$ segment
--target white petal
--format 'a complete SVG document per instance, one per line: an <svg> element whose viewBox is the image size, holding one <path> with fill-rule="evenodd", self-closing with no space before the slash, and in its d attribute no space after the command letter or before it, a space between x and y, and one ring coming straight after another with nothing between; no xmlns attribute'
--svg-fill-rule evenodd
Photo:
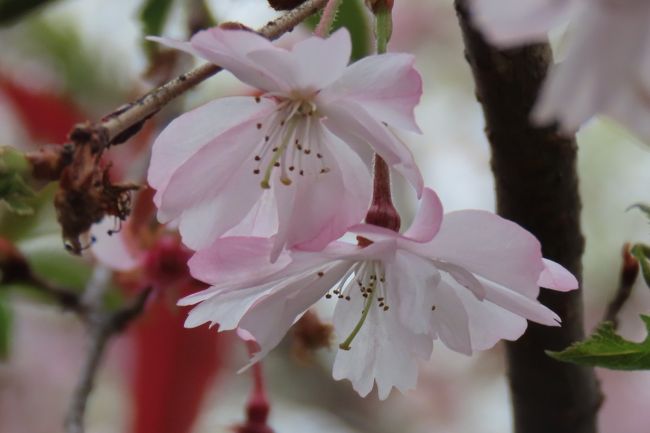
<svg viewBox="0 0 650 433"><path fill-rule="evenodd" d="M338 350L333 369L333 376L336 380L347 379L351 381L354 389L362 396L368 395L376 381L380 400L387 398L392 388L396 387L402 392L414 388L417 382L417 358L429 359L433 345L431 337L414 334L402 326L397 317L397 312L392 309L385 311L379 309L376 304L371 308L366 321L352 343L350 351ZM359 319L364 299L357 293L350 301L339 301L335 309L334 322L337 335L341 339L347 337Z"/></svg>

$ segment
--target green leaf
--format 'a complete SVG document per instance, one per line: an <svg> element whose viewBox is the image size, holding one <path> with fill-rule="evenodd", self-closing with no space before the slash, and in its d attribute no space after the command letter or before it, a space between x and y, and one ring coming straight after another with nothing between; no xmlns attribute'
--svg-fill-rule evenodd
<svg viewBox="0 0 650 433"><path fill-rule="evenodd" d="M143 29L143 33L145 36L154 35L160 35L162 31L170 12L173 0L144 0L139 16ZM148 56L152 56L158 48L158 44L145 40L144 45L145 50Z"/></svg>
<svg viewBox="0 0 650 433"><path fill-rule="evenodd" d="M630 252L638 261L640 265L643 277L646 283L646 285L650 286L650 264L648 261L648 257L650 254L650 248L642 244L637 244L632 247Z"/></svg>
<svg viewBox="0 0 650 433"><path fill-rule="evenodd" d="M563 351L559 352L546 351L548 355L558 360L575 364L602 367L615 370L650 370L650 334L642 343L637 343L626 340L616 334L613 324L609 322L603 322L591 337L581 342L575 343ZM650 316L640 315L646 327L650 333Z"/></svg>
<svg viewBox="0 0 650 433"><path fill-rule="evenodd" d="M8 147L0 147L0 200L4 202L12 212L22 215L28 215L33 213L33 201L36 196L35 192L28 184L27 178L30 174L29 165L23 154L14 148Z"/></svg>
<svg viewBox="0 0 650 433"><path fill-rule="evenodd" d="M12 324L12 314L5 297L0 295L0 361L6 360L9 354Z"/></svg>
<svg viewBox="0 0 650 433"><path fill-rule="evenodd" d="M332 32L342 27L346 27L350 33L352 44L352 48L351 61L353 62L368 55L371 49L370 36L370 27L364 5L361 0L345 0L342 1L335 20L333 24ZM313 30L319 22L320 15L314 15L305 21L306 25Z"/></svg>
<svg viewBox="0 0 650 433"><path fill-rule="evenodd" d="M6 24L18 19L24 15L36 9L49 3L54 3L54 0L0 0L0 24Z"/></svg>

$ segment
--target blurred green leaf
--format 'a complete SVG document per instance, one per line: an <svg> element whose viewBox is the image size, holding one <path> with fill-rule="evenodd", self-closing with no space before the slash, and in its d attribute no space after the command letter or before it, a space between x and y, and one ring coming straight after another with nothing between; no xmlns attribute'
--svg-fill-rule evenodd
<svg viewBox="0 0 650 433"><path fill-rule="evenodd" d="M546 351L548 355L558 360L575 364L602 367L617 370L645 370L650 369L650 334L642 343L637 343L626 340L616 334L613 324L609 322L603 322L598 328L594 334L584 341L575 343L563 351L559 352ZM640 315L646 327L650 333L650 316Z"/></svg>
<svg viewBox="0 0 650 433"><path fill-rule="evenodd" d="M5 296L0 292L0 361L7 359L9 354L12 325L12 314Z"/></svg>
<svg viewBox="0 0 650 433"><path fill-rule="evenodd" d="M640 265L643 277L645 281L646 285L650 286L650 264L648 261L648 256L650 256L650 247L646 246L642 244L635 244L630 251L633 256L637 259Z"/></svg>
<svg viewBox="0 0 650 433"><path fill-rule="evenodd" d="M99 113L107 111L124 102L127 89L123 87L127 82L119 79L124 76L122 59L112 53L110 47L93 47L85 40L74 22L61 17L55 20L37 17L21 28L23 32L15 42L17 47L57 73L63 84L62 94L71 95L83 108L95 110Z"/></svg>
<svg viewBox="0 0 650 433"><path fill-rule="evenodd" d="M35 192L29 185L29 180L30 172L29 165L23 154L14 148L6 146L0 147L0 200L4 202L12 212L22 215L29 215L34 213L33 202L36 196Z"/></svg>
<svg viewBox="0 0 650 433"><path fill-rule="evenodd" d="M160 35L162 31L170 12L173 0L144 0L139 16L143 29L143 33L145 36L154 35ZM144 48L148 56L152 56L157 50L159 45L150 41L144 40Z"/></svg>
<svg viewBox="0 0 650 433"><path fill-rule="evenodd" d="M55 0L0 0L0 24L6 24L18 19L24 15L42 6L44 6L50 3L54 3Z"/></svg>
<svg viewBox="0 0 650 433"><path fill-rule="evenodd" d="M636 209L638 209L644 213L649 220L650 218L650 205L642 203L636 203L627 208L627 210Z"/></svg>
<svg viewBox="0 0 650 433"><path fill-rule="evenodd" d="M370 39L371 31L366 12L365 7L361 0L346 0L342 2L333 25L332 32L342 27L346 27L350 33L352 44L352 48L351 61L353 62L369 54L372 48ZM305 21L306 25L313 30L319 22L320 16L318 13Z"/></svg>

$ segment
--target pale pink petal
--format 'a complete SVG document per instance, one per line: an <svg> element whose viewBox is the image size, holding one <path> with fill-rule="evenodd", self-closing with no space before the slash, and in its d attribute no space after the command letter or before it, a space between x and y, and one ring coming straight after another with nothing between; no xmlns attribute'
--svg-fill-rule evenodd
<svg viewBox="0 0 650 433"><path fill-rule="evenodd" d="M543 287L560 291L569 291L577 289L579 287L579 283L573 274L557 263L547 259L543 259L544 265L544 269L540 275L538 282L539 285Z"/></svg>
<svg viewBox="0 0 650 433"><path fill-rule="evenodd" d="M440 273L430 261L405 251L397 250L394 261L386 263L385 268L386 286L385 303L392 308L397 308L399 320L406 327L413 332L419 334L435 335L436 331L431 307L436 304L436 290L441 278Z"/></svg>
<svg viewBox="0 0 650 433"><path fill-rule="evenodd" d="M195 56L200 56L200 54L194 49L189 41L181 41L170 38L165 37L151 36L146 37L147 40L161 44L167 47L179 50Z"/></svg>
<svg viewBox="0 0 650 433"><path fill-rule="evenodd" d="M256 164L253 158L254 151L263 138L263 133L256 127L259 117L240 124L215 137L209 142L198 150L173 172L165 188L156 193L160 196L158 217L161 222L166 222L177 217L188 209L214 199L227 184L237 188L234 174L242 175L242 169L248 167L247 180L242 186L242 192L249 190L248 186L258 178L253 174Z"/></svg>
<svg viewBox="0 0 650 433"><path fill-rule="evenodd" d="M574 132L595 114L604 112L616 103L619 93L630 79L630 67L638 65L639 53L646 51L644 36L648 18L648 9L646 5L627 4L623 7L608 6L603 4L593 5L588 2L582 6L573 23L570 43L565 61L553 67L545 83L533 113L533 119L540 124L558 121L562 130L566 132ZM608 56L602 56L602 52L607 52Z"/></svg>
<svg viewBox="0 0 650 433"><path fill-rule="evenodd" d="M480 301L474 296L466 290L457 290L456 293L461 300L467 313L469 320L469 324L471 344L473 351L479 351L486 350L491 348L502 339L513 341L521 337L527 328L527 320L522 317L486 300Z"/></svg>
<svg viewBox="0 0 650 433"><path fill-rule="evenodd" d="M242 165L220 189L218 194L214 197L198 203L184 211L180 218L179 230L184 244L194 250L198 250L211 244L216 239L224 235L243 222L248 214L265 191L260 186L258 178L252 175L252 163ZM273 222L276 215L276 210L273 206L262 209L271 213L262 216ZM253 236L256 228L250 227L254 230L244 234Z"/></svg>
<svg viewBox="0 0 650 433"><path fill-rule="evenodd" d="M347 68L340 79L324 90L319 94L318 99L325 105L333 103L340 99L353 101L362 105L372 117L379 121L395 127L416 132L421 132L415 121L414 108L419 102L422 92L422 79L413 66L414 55L398 53L390 53L366 57L354 63Z"/></svg>
<svg viewBox="0 0 650 433"><path fill-rule="evenodd" d="M344 26L330 35L327 39L323 39L316 37L307 38L293 46L292 52L300 69L300 80L299 85L302 87L317 86L322 89L328 86L342 75L348 64L350 57L352 47L349 32Z"/></svg>
<svg viewBox="0 0 650 433"><path fill-rule="evenodd" d="M212 292L210 297L204 300L190 311L183 325L187 328L193 328L208 323L212 326L219 325L219 331L224 331L236 329L240 320L257 299L261 297L271 289L270 287L262 286L228 291L218 291Z"/></svg>
<svg viewBox="0 0 650 433"><path fill-rule="evenodd" d="M403 236L419 242L430 242L438 232L443 220L443 209L441 201L435 192L429 188L425 188L423 194L419 208L410 227L404 232Z"/></svg>
<svg viewBox="0 0 650 433"><path fill-rule="evenodd" d="M349 227L362 221L370 203L372 184L371 176L366 166L357 155L336 137L324 128L317 128L319 135L316 139L323 143L321 150L323 163L329 171L325 173L319 173L311 179L313 183L299 182L292 222L293 229L287 239L289 245L305 250L322 250L326 245L342 236ZM319 165L311 170L317 172Z"/></svg>
<svg viewBox="0 0 650 433"><path fill-rule="evenodd" d="M477 278L470 272L462 267L452 263L438 261L433 261L438 269L445 272L461 286L467 289L476 296L477 299L482 300L485 298L485 289Z"/></svg>
<svg viewBox="0 0 650 433"><path fill-rule="evenodd" d="M223 236L242 236L265 237L270 237L276 233L278 229L277 210L277 206L273 192L269 190L264 190L249 212L238 224L227 231Z"/></svg>
<svg viewBox="0 0 650 433"><path fill-rule="evenodd" d="M266 50L252 51L246 56L257 65L277 77L282 77L284 85L295 92L299 92L304 94L319 91L341 76L348 63L351 50L351 43L347 30L342 28L326 39L315 37L308 38L296 44L291 51Z"/></svg>
<svg viewBox="0 0 650 433"><path fill-rule="evenodd" d="M568 19L574 7L580 1L572 0L469 0L472 19L491 42L503 47L507 47L529 43L545 41L550 30Z"/></svg>
<svg viewBox="0 0 650 433"><path fill-rule="evenodd" d="M384 159L390 167L399 172L407 181L411 183L420 198L424 187L422 176L409 148L392 133L387 126L371 116L361 105L351 101L337 101L336 105L332 104L324 108L325 119L324 124L328 129L361 155L364 154L358 150L370 147Z"/></svg>
<svg viewBox="0 0 650 433"><path fill-rule="evenodd" d="M534 299L529 298L521 294L499 284L483 279L479 277L486 291L486 299L499 306L529 320L548 326L560 326L561 320L558 315Z"/></svg>
<svg viewBox="0 0 650 433"><path fill-rule="evenodd" d="M464 306L457 293L459 291L452 286L452 282L444 277L442 279L436 288L434 302L435 308L431 313L438 338L451 350L468 355L472 355L472 350L469 323L469 316Z"/></svg>
<svg viewBox="0 0 650 433"><path fill-rule="evenodd" d="M257 33L243 30L226 30L218 27L198 32L190 41L193 49L203 58L224 68L231 72L240 80L256 88L272 92L289 90L282 76L276 75L270 70L252 60L249 56L250 52L265 50L280 53L286 53L286 50L276 47L267 39Z"/></svg>
<svg viewBox="0 0 650 433"><path fill-rule="evenodd" d="M328 290L339 281L350 267L350 262L339 262L325 268L321 271L323 275L319 276L316 272L292 283L278 288L259 299L247 312L239 323L240 327L248 331L255 339L261 350L249 361L254 363L263 357L279 343L292 325L305 311L325 295Z"/></svg>
<svg viewBox="0 0 650 433"><path fill-rule="evenodd" d="M199 280L218 287L235 289L242 284L247 284L251 287L260 284L279 271L287 267L291 262L290 256L286 253L272 264L268 258L273 245L272 240L266 238L244 237L229 237L219 239L210 246L195 253L188 262L188 266L193 277ZM196 294L187 296L180 305L189 305L191 300L198 302Z"/></svg>
<svg viewBox="0 0 650 433"><path fill-rule="evenodd" d="M136 251L129 243L125 237L127 233L125 230L116 230L116 225L121 223L112 218L107 217L91 227L91 234L95 240L91 246L91 250L94 256L100 263L113 270L120 271L126 271L134 269L140 265L144 254L140 251Z"/></svg>
<svg viewBox="0 0 650 433"><path fill-rule="evenodd" d="M376 381L379 398L383 400L388 397L393 386L403 392L416 386L417 380L418 359L429 359L432 349L432 340L430 336L414 334L401 324L395 307L383 312L375 303L370 310L367 318L353 342L349 351L338 350L333 369L333 377L337 380L346 379L350 380L355 390L362 396L366 396L372 389ZM358 322L363 305L363 298L357 294L348 302L338 302L334 314L334 324L338 340L343 341Z"/></svg>
<svg viewBox="0 0 650 433"><path fill-rule="evenodd" d="M273 257L285 246L305 250L321 250L329 243L343 235L350 226L361 221L365 215L371 198L371 179L367 168L357 155L328 131L317 126L312 129L312 141L321 143L319 152L323 158L303 158L305 174L288 186L278 181L273 186L278 204L278 215L279 225ZM321 163L329 170L325 173L321 173Z"/></svg>
<svg viewBox="0 0 650 433"><path fill-rule="evenodd" d="M428 244L412 243L404 246L429 257L458 265L475 274L517 291L530 298L536 298L539 292L537 281L544 267L542 262L541 245L534 236L517 224L485 211L468 210L448 213L444 217L440 230L433 240Z"/></svg>
<svg viewBox="0 0 650 433"><path fill-rule="evenodd" d="M272 101L265 99L256 104L254 97L232 97L212 101L206 104L180 116L170 123L159 135L153 144L151 160L148 173L148 182L157 192L154 200L159 207L163 193L175 171L205 146L212 145L219 145L219 139L225 133L242 124L246 124L272 111L275 105Z"/></svg>

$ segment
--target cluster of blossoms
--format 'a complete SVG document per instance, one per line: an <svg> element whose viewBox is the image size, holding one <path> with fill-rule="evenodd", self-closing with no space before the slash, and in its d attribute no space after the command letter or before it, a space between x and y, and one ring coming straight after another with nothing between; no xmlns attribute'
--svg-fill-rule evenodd
<svg viewBox="0 0 650 433"><path fill-rule="evenodd" d="M444 214L438 196L424 185L410 150L395 136L394 129L418 132L413 112L422 92L421 78L414 67L411 54L375 54L348 66L351 44L347 30L339 30L327 39L311 36L286 51L253 32L216 28L197 33L189 43L155 38L166 45L195 54L230 71L242 81L260 90L259 96L226 98L213 101L174 120L155 141L147 180L156 191L154 199L160 222L177 224L184 243L196 251L188 264L193 277L210 285L206 290L183 298L179 305L196 305L185 321L188 328L210 323L221 331L236 330L253 337L259 349L250 362L255 362L277 345L291 326L321 297L336 300L333 324L340 344L334 367L335 379L348 378L359 393L366 396L377 382L380 399L387 397L393 386L403 391L416 385L418 359L429 359L435 339L456 351L467 354L492 347L499 339L516 339L525 331L527 320L558 327L560 318L536 300L540 286L563 291L577 288L577 280L561 266L542 258L540 243L524 229L489 212L468 210ZM370 168L373 152L409 181L422 201L412 226L401 234L387 228L362 222L371 202L372 184ZM344 242L344 234L356 235L357 243Z"/></svg>
<svg viewBox="0 0 650 433"><path fill-rule="evenodd" d="M521 44L545 41L550 31L568 24L568 42L566 50L566 59L552 68L533 113L533 120L543 124L556 121L565 132L573 132L596 114L603 114L612 118L624 125L643 139L650 140L650 73L650 1L640 0L470 0L471 10L474 21L490 41L501 47L510 47Z"/></svg>

